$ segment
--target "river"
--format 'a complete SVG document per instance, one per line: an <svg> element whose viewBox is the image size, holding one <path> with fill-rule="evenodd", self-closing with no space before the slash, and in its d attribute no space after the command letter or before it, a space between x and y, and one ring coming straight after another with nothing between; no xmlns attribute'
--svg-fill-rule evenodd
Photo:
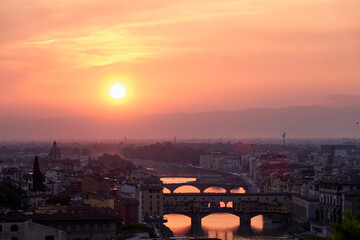
<svg viewBox="0 0 360 240"><path fill-rule="evenodd" d="M251 219L251 229L244 229L240 228L240 220L238 216L226 213L215 213L203 218L200 226L191 226L191 219L186 216L178 214L169 214L165 215L168 221L164 224L171 229L176 237L186 236L191 237L204 236L202 237L217 238L227 240L264 239L288 239L284 235L287 231L287 226L283 224L278 224L270 223L270 220L261 215L256 216ZM165 183L185 183L195 181L195 178L160 178ZM175 193L197 193L201 192L197 188L190 186L183 186L175 190ZM223 188L212 187L205 190L205 192L212 193L218 193L227 192ZM230 191L234 193L245 193L244 188L241 188ZM169 190L164 189L164 193L169 193Z"/></svg>

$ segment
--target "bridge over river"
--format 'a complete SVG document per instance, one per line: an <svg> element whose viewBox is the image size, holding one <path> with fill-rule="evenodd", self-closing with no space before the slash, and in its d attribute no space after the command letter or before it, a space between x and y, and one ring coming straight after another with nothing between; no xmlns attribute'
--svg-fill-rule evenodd
<svg viewBox="0 0 360 240"><path fill-rule="evenodd" d="M214 213L230 213L240 217L240 226L250 226L251 218L260 214L272 216L284 215L288 215L291 205L291 195L287 193L248 193L243 194L233 193L170 193L168 194L164 194L164 214L181 214L190 217L192 225L201 224L201 220L202 218Z"/></svg>
<svg viewBox="0 0 360 240"><path fill-rule="evenodd" d="M201 194L205 192L205 190L211 187L215 187L222 188L226 190L226 193L231 193L231 190L233 190L237 189L241 187L246 191L248 191L248 187L246 184L242 183L237 184L229 183L213 182L209 182L193 181L195 182L179 183L174 183L162 184L164 185L162 186L170 191L170 193L174 193L177 188L184 186L191 186L197 188L200 192Z"/></svg>

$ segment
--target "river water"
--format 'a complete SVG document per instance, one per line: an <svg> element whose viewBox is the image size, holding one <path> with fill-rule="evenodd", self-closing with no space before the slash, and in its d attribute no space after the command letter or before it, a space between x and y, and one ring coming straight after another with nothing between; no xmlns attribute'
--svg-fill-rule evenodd
<svg viewBox="0 0 360 240"><path fill-rule="evenodd" d="M242 229L240 226L240 220L238 216L226 213L216 213L203 218L200 226L191 226L191 219L186 216L178 214L169 214L165 215L168 221L164 224L171 229L176 237L186 236L189 237L195 237L199 236L213 238L217 238L225 240L266 239L289 239L283 235L287 232L288 225L284 224L278 224L270 223L270 220L261 215L256 216L251 219L251 229ZM160 178L165 183L185 183L195 181L195 178ZM190 186L183 186L175 190L175 193L197 193L201 192L197 188ZM206 189L205 192L212 193L219 193L226 192L225 189L214 187ZM245 193L244 188L241 188L230 191L234 193ZM164 193L169 193L169 190L164 189Z"/></svg>

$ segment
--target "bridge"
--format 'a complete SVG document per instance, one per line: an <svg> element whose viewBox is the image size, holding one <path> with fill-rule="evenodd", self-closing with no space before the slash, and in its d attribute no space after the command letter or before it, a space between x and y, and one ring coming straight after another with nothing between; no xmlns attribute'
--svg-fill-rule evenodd
<svg viewBox="0 0 360 240"><path fill-rule="evenodd" d="M291 206L291 195L287 193L252 193L248 194L228 193L172 193L168 194L164 194L164 214L181 214L190 217L192 225L201 224L201 219L213 213L230 213L240 217L240 226L250 226L251 218L260 214L271 214L269 215L277 214L286 215L289 213Z"/></svg>
<svg viewBox="0 0 360 240"><path fill-rule="evenodd" d="M244 184L223 183L219 182L215 182L213 183L209 182L205 182L193 181L195 182L179 183L163 184L163 187L167 189L172 193L178 188L184 186L191 186L197 188L200 192L200 194L204 193L205 190L211 187L217 187L222 188L226 190L226 193L231 193L231 191L240 187L244 188L245 191L248 191L248 186Z"/></svg>

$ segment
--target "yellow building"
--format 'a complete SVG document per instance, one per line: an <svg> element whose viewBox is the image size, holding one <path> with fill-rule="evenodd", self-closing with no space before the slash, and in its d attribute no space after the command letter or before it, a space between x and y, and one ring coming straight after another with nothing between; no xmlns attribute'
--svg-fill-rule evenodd
<svg viewBox="0 0 360 240"><path fill-rule="evenodd" d="M89 198L84 200L84 203L89 205L93 207L104 208L109 208L114 209L114 199L112 198L107 199L103 199L95 197L89 197Z"/></svg>

